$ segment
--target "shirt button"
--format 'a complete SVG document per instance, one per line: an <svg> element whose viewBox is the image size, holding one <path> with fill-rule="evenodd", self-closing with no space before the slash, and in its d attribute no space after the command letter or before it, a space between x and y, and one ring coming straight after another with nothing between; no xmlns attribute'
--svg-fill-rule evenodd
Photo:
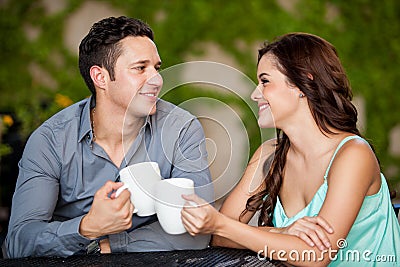
<svg viewBox="0 0 400 267"><path fill-rule="evenodd" d="M83 243L79 243L80 248L81 247L84 247L84 244Z"/></svg>

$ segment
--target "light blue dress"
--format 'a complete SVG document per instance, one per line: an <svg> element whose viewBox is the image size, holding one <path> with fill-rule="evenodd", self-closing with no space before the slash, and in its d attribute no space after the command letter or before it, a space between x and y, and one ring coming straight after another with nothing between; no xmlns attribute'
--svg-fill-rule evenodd
<svg viewBox="0 0 400 267"><path fill-rule="evenodd" d="M362 206L356 219L346 239L338 242L340 248L336 256L332 256L332 260L329 266L400 266L400 227L391 204L390 195L385 177L381 173L381 185L380 189L376 194L365 197ZM302 210L288 219L278 196L277 202L274 212L273 221L274 227L285 227L290 225L299 219L305 216L317 216L325 199L328 188L327 179L331 165L339 149L348 141L356 138L367 142L359 136L349 136L342 140L333 155L324 176L324 182L318 190L309 204Z"/></svg>

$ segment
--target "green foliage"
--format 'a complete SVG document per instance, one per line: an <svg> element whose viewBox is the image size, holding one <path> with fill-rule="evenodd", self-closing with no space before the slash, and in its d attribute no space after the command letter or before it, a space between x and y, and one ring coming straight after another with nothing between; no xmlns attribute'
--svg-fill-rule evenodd
<svg viewBox="0 0 400 267"><path fill-rule="evenodd" d="M212 41L233 57L242 71L250 77L255 77L256 49L265 40L270 40L279 35L293 31L298 31L314 33L330 41L337 49L350 78L355 95L360 95L366 100L367 120L365 135L373 141L384 170L392 166L400 166L400 158L389 154L389 132L400 120L400 94L395 93L400 59L400 1L394 0L379 1L367 0L320 0L276 1L256 0L247 2L239 1L184 1L151 1L123 0L101 1L112 5L129 16L141 18L152 26L163 63L163 68L184 62L187 55L205 53L199 44ZM62 108L63 104L56 100L56 95L66 97L75 102L87 96L90 92L86 89L77 67L77 56L66 49L63 36L64 24L69 15L83 5L85 1L65 0L65 9L58 13L48 15L41 1L20 0L16 1L2 1L0 21L1 55L3 63L0 69L0 110L14 111L22 122L25 137L43 121ZM163 96L176 104L199 94L222 98L225 102L243 109L244 120L250 134L251 153L261 141L254 117L243 102L230 95L219 96L214 92L207 92L196 90L176 90L173 95ZM31 64L41 67L55 82L55 86L45 85L31 76L30 71ZM400 185L400 174L398 170L388 175L389 181ZM36 38L28 38L26 34L27 27L37 29L39 33ZM284 9L278 2L295 3L295 5Z"/></svg>

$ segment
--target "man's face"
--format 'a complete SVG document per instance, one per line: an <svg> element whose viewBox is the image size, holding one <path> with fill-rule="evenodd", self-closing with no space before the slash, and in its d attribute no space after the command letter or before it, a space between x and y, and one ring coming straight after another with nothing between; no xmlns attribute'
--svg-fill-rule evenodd
<svg viewBox="0 0 400 267"><path fill-rule="evenodd" d="M122 50L122 54L117 60L115 66L115 80L109 82L108 86L109 98L114 104L127 110L127 115L137 117L145 117L150 114L154 114L156 110L156 102L163 83L162 77L158 72L161 65L161 61L156 46L152 40L147 37L128 37L121 40Z"/></svg>

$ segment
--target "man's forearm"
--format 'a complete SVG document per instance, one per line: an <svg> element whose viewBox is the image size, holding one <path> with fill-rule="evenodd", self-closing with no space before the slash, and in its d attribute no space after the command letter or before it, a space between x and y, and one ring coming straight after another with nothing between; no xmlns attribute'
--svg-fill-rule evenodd
<svg viewBox="0 0 400 267"><path fill-rule="evenodd" d="M80 235L77 231L81 217L78 217L71 220L63 222L53 222L49 223L43 222L30 222L18 227L10 227L10 232L8 233L6 241L7 253L10 258L15 258L31 256L35 257L42 256L59 256L64 257L79 253L85 253L86 247L90 242L90 240Z"/></svg>

